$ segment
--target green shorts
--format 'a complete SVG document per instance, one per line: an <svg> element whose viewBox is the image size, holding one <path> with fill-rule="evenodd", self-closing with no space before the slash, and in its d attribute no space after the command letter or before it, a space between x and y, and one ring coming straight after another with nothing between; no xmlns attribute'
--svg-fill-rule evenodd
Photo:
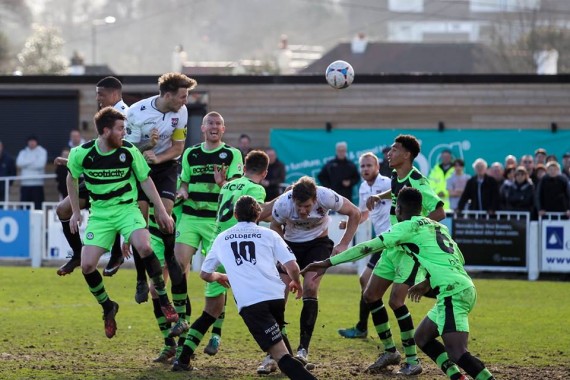
<svg viewBox="0 0 570 380"><path fill-rule="evenodd" d="M183 214L177 227L176 238L176 243L182 243L197 249L202 242L202 254L205 256L211 246L215 237L215 230L216 224L215 219L209 218L199 218Z"/></svg>
<svg viewBox="0 0 570 380"><path fill-rule="evenodd" d="M373 274L384 279L391 281L398 284L404 284L411 286L425 279L425 269L422 268L417 261L404 252L402 248L396 247L384 250L373 270Z"/></svg>
<svg viewBox="0 0 570 380"><path fill-rule="evenodd" d="M212 282L207 282L205 286L205 297L210 298L214 298L227 293L227 289L221 285L216 281ZM216 271L222 273L226 273L225 268L221 265L216 268Z"/></svg>
<svg viewBox="0 0 570 380"><path fill-rule="evenodd" d="M436 324L440 335L452 332L469 332L468 315L476 303L477 295L475 287L469 287L461 291L450 296L440 298L438 295L436 303L426 316Z"/></svg>
<svg viewBox="0 0 570 380"><path fill-rule="evenodd" d="M84 245L97 246L109 251L114 243L116 234L120 233L127 242L128 242L133 231L146 228L146 222L136 203L135 204L122 206L121 212L110 216L108 213L104 214L90 214L85 232Z"/></svg>

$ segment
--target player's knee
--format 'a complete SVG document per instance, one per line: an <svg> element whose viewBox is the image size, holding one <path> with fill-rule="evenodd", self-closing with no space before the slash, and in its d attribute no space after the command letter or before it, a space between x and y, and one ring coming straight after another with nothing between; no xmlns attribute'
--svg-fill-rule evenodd
<svg viewBox="0 0 570 380"><path fill-rule="evenodd" d="M87 274L94 272L96 269L97 271L97 264L87 260L81 260L81 267L82 273Z"/></svg>
<svg viewBox="0 0 570 380"><path fill-rule="evenodd" d="M370 288L366 288L363 293L363 298L366 303L372 303L376 301L382 297L379 297L374 290Z"/></svg>
<svg viewBox="0 0 570 380"><path fill-rule="evenodd" d="M63 201L61 203L60 201L56 207L56 213L59 219L62 220L68 220L70 219L72 215L72 211L70 206L67 202Z"/></svg>
<svg viewBox="0 0 570 380"><path fill-rule="evenodd" d="M423 351L426 346L430 340L419 328L415 331L414 335L414 339L417 346Z"/></svg>
<svg viewBox="0 0 570 380"><path fill-rule="evenodd" d="M153 253L153 251L149 243L145 242L140 245L136 247L135 247L142 258L149 256Z"/></svg>

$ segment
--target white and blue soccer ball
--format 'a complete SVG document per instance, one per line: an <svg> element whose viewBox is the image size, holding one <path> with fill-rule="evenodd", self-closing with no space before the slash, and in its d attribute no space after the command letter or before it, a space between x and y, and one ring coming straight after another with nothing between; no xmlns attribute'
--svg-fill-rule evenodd
<svg viewBox="0 0 570 380"><path fill-rule="evenodd" d="M338 60L333 62L327 67L326 72L326 80L330 86L336 89L343 89L349 87L352 83L354 79L354 70L352 66L347 62L342 60Z"/></svg>

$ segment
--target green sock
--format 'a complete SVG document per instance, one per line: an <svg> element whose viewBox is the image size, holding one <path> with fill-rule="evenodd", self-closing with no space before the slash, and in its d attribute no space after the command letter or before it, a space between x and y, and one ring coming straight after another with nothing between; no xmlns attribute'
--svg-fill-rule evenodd
<svg viewBox="0 0 570 380"><path fill-rule="evenodd" d="M384 305L381 299L369 304L370 311L375 328L382 343L385 351L394 352L396 351L394 340L393 340L388 319L388 315Z"/></svg>

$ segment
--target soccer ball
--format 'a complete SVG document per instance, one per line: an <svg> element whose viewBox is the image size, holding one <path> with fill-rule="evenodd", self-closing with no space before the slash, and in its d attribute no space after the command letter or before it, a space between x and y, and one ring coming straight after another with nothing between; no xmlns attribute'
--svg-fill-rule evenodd
<svg viewBox="0 0 570 380"><path fill-rule="evenodd" d="M336 89L342 89L346 88L352 84L354 77L354 71L352 67L347 61L338 60L331 63L327 68L325 73L328 84L332 87Z"/></svg>

